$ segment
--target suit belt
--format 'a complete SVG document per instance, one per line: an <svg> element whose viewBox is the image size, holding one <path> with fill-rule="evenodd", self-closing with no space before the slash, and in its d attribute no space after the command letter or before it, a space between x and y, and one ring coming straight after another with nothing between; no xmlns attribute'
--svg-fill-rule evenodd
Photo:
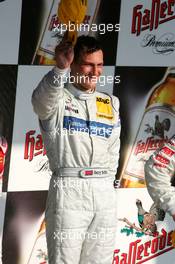
<svg viewBox="0 0 175 264"><path fill-rule="evenodd" d="M58 169L54 175L54 176L63 177L74 177L91 178L101 178L110 177L112 176L110 172L109 174L109 168L84 168L78 167L80 168L58 168Z"/></svg>

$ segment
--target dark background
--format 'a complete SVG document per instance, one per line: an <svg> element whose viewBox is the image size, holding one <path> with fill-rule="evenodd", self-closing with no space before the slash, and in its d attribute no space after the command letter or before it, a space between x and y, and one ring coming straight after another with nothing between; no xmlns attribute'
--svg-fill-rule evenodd
<svg viewBox="0 0 175 264"><path fill-rule="evenodd" d="M7 192L7 187L9 170L10 162L10 158L12 139L13 128L14 118L14 114L15 102L16 94L17 72L17 66L13 65L0 65L0 100L1 98L0 105L0 135L5 137L7 141L8 145L8 148L5 160L5 166L3 178L3 192Z"/></svg>

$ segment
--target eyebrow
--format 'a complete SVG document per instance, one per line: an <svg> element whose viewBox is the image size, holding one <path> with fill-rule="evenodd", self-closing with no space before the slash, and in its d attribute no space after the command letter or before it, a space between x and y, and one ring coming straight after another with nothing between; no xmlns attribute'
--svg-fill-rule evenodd
<svg viewBox="0 0 175 264"><path fill-rule="evenodd" d="M105 63L101 62L96 64L91 62L83 62L83 61L79 64L84 65L92 65L90 66L99 65L103 65Z"/></svg>

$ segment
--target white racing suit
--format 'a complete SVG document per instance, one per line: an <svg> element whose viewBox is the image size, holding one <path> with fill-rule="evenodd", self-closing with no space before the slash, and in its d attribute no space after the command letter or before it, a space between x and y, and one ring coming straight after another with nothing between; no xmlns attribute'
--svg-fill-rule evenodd
<svg viewBox="0 0 175 264"><path fill-rule="evenodd" d="M167 212L171 215L175 215L175 189L174 185L175 171L175 136L167 143L166 143L151 156L148 160L145 165L145 178L147 186L148 191L153 200L155 201L158 206Z"/></svg>
<svg viewBox="0 0 175 264"><path fill-rule="evenodd" d="M66 70L60 70L56 67L45 76L34 91L32 98L34 110L39 116L41 130L46 149L50 167L53 173L50 183L46 208L46 232L49 260L49 264L108 264L112 263L112 259L115 241L116 225L117 220L116 213L116 191L113 186L114 177L118 166L120 125L119 112L118 113L119 103L116 97L97 92L91 93L84 93L77 89L70 82L65 89L60 78L66 74Z"/></svg>

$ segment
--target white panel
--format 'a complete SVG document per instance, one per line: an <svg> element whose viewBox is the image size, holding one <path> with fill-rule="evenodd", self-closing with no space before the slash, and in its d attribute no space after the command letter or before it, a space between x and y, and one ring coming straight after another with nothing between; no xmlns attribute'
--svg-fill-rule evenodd
<svg viewBox="0 0 175 264"><path fill-rule="evenodd" d="M168 234L172 231L174 231L174 222L170 216L166 214L164 221L156 221L158 231L160 236L162 235L162 229L164 229L165 233L164 237L165 243L164 247L161 248L160 238L159 236L156 241L155 237L148 235L140 235L136 234L137 231L133 229L133 233L131 232L127 235L124 231L128 225L124 222L118 220L117 226L117 230L116 243L115 250L119 250L118 254L115 255L119 257L119 262L113 262L116 263L134 263L142 264L140 263L157 264L174 263L175 256L175 252L174 248L170 245L168 245ZM153 202L152 201L146 189L138 188L128 188L124 189L117 189L118 199L118 205L117 209L118 213L117 215L118 219L127 218L130 222L140 228L137 216L138 212L136 204L136 199L140 199L142 203L144 209L148 212ZM126 254L127 262L121 262L123 253ZM157 250L151 253L151 250L157 245ZM131 260L129 257L129 249L132 253ZM136 242L131 249L130 243ZM146 247L145 242L149 242ZM163 246L163 240L161 237L162 244ZM134 255L134 250L135 252L135 258Z"/></svg>
<svg viewBox="0 0 175 264"><path fill-rule="evenodd" d="M17 83L16 104L14 123L13 136L10 166L8 188L9 191L41 190L45 190L48 189L49 179L48 170L44 171L41 173L37 172L38 168L40 168L43 163L47 161L46 157L42 154L32 157L30 161L24 158L25 145L26 135L29 131L33 131L34 134L30 136L36 143L37 137L40 133L37 116L33 111L31 100L32 92L44 75L48 72L51 67L33 66L19 66ZM29 143L29 147L28 154L30 154L32 150L32 145L33 144ZM38 152L34 150L35 154Z"/></svg>
<svg viewBox="0 0 175 264"><path fill-rule="evenodd" d="M0 2L0 64L17 64L18 62L19 39L20 33L21 9L22 1L22 0L5 0L4 2Z"/></svg>
<svg viewBox="0 0 175 264"><path fill-rule="evenodd" d="M175 2L166 0L134 0L130 1L126 0L122 0L121 8L120 21L121 29L119 35L118 46L117 59L116 64L122 66L173 66L175 59L175 34L174 30L175 20ZM153 15L148 18L149 22L147 23L144 15L149 12ZM141 21L139 27L139 20ZM146 27L148 29L143 29ZM154 2L155 4L155 9L154 6Z"/></svg>

